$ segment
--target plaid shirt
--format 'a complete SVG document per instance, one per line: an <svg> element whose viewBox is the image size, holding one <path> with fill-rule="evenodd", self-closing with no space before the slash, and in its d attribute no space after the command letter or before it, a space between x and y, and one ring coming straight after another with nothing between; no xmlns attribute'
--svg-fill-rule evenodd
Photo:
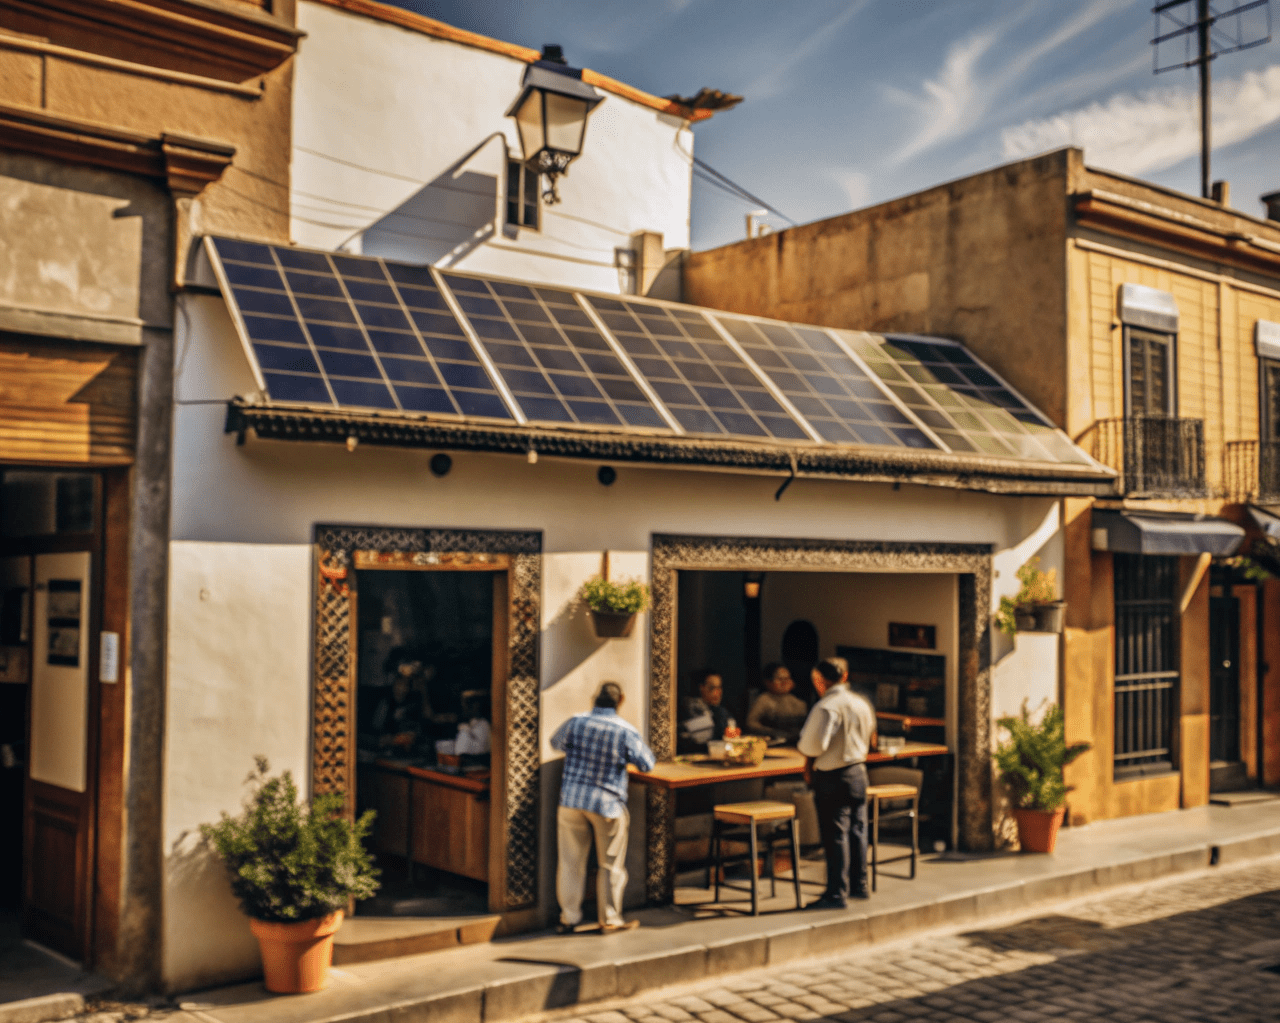
<svg viewBox="0 0 1280 1023"><path fill-rule="evenodd" d="M595 708L589 713L576 715L564 723L550 739L551 748L565 753L560 802L563 807L586 810L607 818L618 818L626 810L628 783L626 768L629 762L645 772L652 769L657 760L633 726L619 718L613 708Z"/></svg>

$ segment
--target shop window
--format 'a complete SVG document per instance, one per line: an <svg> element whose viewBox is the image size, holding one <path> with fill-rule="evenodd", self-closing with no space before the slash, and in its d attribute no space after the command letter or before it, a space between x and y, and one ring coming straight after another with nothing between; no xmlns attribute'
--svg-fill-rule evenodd
<svg viewBox="0 0 1280 1023"><path fill-rule="evenodd" d="M1179 618L1176 598L1177 558L1117 553L1114 557L1115 649L1114 773L1117 780L1170 771L1173 767L1173 734L1179 677Z"/></svg>
<svg viewBox="0 0 1280 1023"><path fill-rule="evenodd" d="M539 174L517 161L509 160L507 166L507 187L506 220L509 225L517 227L525 227L538 230L540 226Z"/></svg>
<svg viewBox="0 0 1280 1023"><path fill-rule="evenodd" d="M0 537L26 537L93 532L95 527L96 477L94 473L68 473L33 470L9 470L0 473Z"/></svg>

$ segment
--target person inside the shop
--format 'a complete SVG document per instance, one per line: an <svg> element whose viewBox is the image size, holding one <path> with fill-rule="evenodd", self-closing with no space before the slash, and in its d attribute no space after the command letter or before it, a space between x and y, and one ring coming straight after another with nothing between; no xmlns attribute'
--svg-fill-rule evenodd
<svg viewBox="0 0 1280 1023"><path fill-rule="evenodd" d="M389 661L392 677L391 685L384 690L372 714L366 735L371 739L371 744L382 750L395 749L406 753L413 749L423 734L424 717L422 692L415 684L415 675L421 667L420 662L406 655Z"/></svg>
<svg viewBox="0 0 1280 1023"><path fill-rule="evenodd" d="M489 705L489 694L482 690L468 690L461 694L462 720L459 724L455 741L455 750L457 754L481 755L491 753L491 731Z"/></svg>
<svg viewBox="0 0 1280 1023"><path fill-rule="evenodd" d="M788 668L779 662L771 662L764 667L762 674L766 691L759 694L753 702L747 717L747 733L780 739L790 745L794 744L798 739L809 709L805 702L794 694L795 683Z"/></svg>
<svg viewBox="0 0 1280 1023"><path fill-rule="evenodd" d="M737 735L736 724L723 705L723 683L720 672L706 667L694 673L693 678L696 694L686 700L677 742L678 751L684 753L705 751L707 742Z"/></svg>

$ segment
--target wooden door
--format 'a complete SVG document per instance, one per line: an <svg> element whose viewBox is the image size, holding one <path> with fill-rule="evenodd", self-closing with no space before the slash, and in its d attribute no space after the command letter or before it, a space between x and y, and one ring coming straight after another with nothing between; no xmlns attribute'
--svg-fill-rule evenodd
<svg viewBox="0 0 1280 1023"><path fill-rule="evenodd" d="M28 936L79 961L87 955L92 808L91 705L91 553L87 551L35 554L29 742L24 828L25 860L23 930Z"/></svg>

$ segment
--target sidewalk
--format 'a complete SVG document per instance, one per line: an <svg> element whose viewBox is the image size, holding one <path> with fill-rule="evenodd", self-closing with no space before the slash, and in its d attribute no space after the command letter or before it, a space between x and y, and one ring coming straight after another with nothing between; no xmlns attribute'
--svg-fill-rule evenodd
<svg viewBox="0 0 1280 1023"><path fill-rule="evenodd" d="M925 857L915 882L882 877L879 892L867 903L855 903L849 910L696 918L689 908L653 909L635 913L644 925L635 931L603 937L593 934L564 937L544 932L453 950L334 969L331 987L317 994L282 997L268 995L259 984L246 984L200 993L183 1000L175 1023L488 1023L606 999L891 939L936 927L962 925L1048 903L1171 874L1280 854L1280 800L1233 807L1214 806L1100 823L1062 831L1054 856ZM775 905L788 905L789 885L779 884Z"/></svg>
<svg viewBox="0 0 1280 1023"><path fill-rule="evenodd" d="M0 1023L37 1023L69 1017L83 1011L86 997L103 992L112 985L104 977L81 970L78 966L21 939L17 913L0 912Z"/></svg>

